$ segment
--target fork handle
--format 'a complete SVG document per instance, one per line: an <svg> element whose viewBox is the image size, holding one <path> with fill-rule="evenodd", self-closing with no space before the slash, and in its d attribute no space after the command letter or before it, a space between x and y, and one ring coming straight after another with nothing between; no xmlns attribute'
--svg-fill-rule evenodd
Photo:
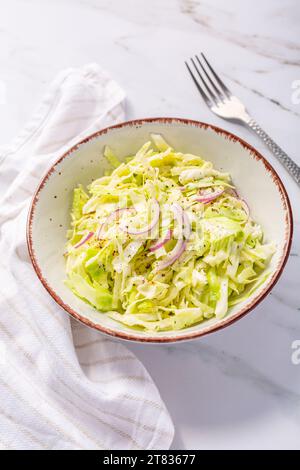
<svg viewBox="0 0 300 470"><path fill-rule="evenodd" d="M259 125L255 120L251 119L247 123L250 128L260 137L271 150L277 158L283 165L294 179L300 187L300 167L280 148L271 138Z"/></svg>

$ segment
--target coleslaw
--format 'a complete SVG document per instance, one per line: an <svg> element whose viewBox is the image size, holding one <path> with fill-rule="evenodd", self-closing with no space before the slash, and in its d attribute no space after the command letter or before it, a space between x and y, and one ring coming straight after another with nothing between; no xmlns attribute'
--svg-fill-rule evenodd
<svg viewBox="0 0 300 470"><path fill-rule="evenodd" d="M247 204L237 193L228 173L216 170L210 162L197 155L175 151L160 134L151 134L151 140L143 145L136 154L128 157L122 164L108 146L103 152L113 168L104 176L93 181L86 191L81 185L75 188L71 213L72 222L67 234L66 259L67 286L79 297L102 313L129 327L154 332L186 328L213 317L221 319L226 315L230 307L247 299L269 276L267 268L275 249L274 243L265 243L261 226L253 221Z"/></svg>

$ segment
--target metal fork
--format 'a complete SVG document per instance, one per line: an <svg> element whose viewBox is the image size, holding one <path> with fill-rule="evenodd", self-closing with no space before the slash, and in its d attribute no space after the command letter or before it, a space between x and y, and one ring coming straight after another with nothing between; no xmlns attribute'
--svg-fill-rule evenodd
<svg viewBox="0 0 300 470"><path fill-rule="evenodd" d="M190 58L191 63L185 62L186 66L198 90L208 107L217 115L222 118L230 120L234 120L244 124L251 128L266 144L291 175L300 187L300 168L270 137L248 113L244 105L237 97L233 95L214 70L202 52L201 52L202 61L196 54L195 58Z"/></svg>

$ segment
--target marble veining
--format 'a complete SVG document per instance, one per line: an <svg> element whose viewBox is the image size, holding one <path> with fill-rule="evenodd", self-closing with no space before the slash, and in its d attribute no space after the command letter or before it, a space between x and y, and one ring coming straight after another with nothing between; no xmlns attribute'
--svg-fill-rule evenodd
<svg viewBox="0 0 300 470"><path fill-rule="evenodd" d="M291 113L296 116L300 118L300 112L294 111L296 110L291 109L276 99L269 96L267 96L263 93L256 89L248 86L241 82L235 78L232 77L227 74L223 75L229 79L229 80L243 88L250 91L251 92L277 106L282 110Z"/></svg>
<svg viewBox="0 0 300 470"><path fill-rule="evenodd" d="M299 259L300 249L299 190L289 176L260 140L246 128L220 119L206 108L186 72L183 61L200 51L204 51L232 91L243 100L248 110L277 143L300 164L299 143L300 105L292 100L292 83L300 78L300 36L299 32L300 4L299 0L265 0L258 5L249 0L54 0L12 0L0 4L0 144L8 143L30 116L48 83L60 69L96 61L111 73L127 91L127 115L128 119L155 116L178 116L213 123L241 136L263 153L279 173L291 198L295 220L294 239L290 258L282 276L270 295L248 316L225 330L189 343L165 346L129 344L129 348L141 359L156 382L174 420L176 431L173 447L178 449L279 448L300 448L300 366L292 363L292 343L300 338L300 294Z"/></svg>

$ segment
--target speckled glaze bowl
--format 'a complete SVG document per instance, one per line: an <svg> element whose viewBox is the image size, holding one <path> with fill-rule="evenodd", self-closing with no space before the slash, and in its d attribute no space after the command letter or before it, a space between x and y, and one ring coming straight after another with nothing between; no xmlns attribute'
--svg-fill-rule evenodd
<svg viewBox="0 0 300 470"><path fill-rule="evenodd" d="M60 306L72 316L88 326L115 337L133 341L166 343L193 339L220 329L241 318L261 302L279 279L288 257L292 238L292 214L289 199L280 178L270 164L251 146L236 136L222 129L203 123L189 120L169 118L156 118L126 122L100 131L88 137L61 156L42 179L34 195L28 217L27 235L28 247L33 266L40 280L49 293ZM109 167L103 155L103 149L106 144L110 145L121 158L136 152L140 146L148 140L150 132L161 133L170 144L179 151L199 154L208 160L212 161L216 168L230 173L240 195L248 202L253 218L262 225L266 240L272 240L278 245L270 267L272 273L265 283L248 299L230 309L226 317L222 320L212 319L180 331L161 332L156 334L132 330L110 319L104 314L97 311L78 298L64 285L65 273L65 263L63 255L66 239L66 232L70 223L70 210L73 188L79 183L86 185L99 176Z"/></svg>

